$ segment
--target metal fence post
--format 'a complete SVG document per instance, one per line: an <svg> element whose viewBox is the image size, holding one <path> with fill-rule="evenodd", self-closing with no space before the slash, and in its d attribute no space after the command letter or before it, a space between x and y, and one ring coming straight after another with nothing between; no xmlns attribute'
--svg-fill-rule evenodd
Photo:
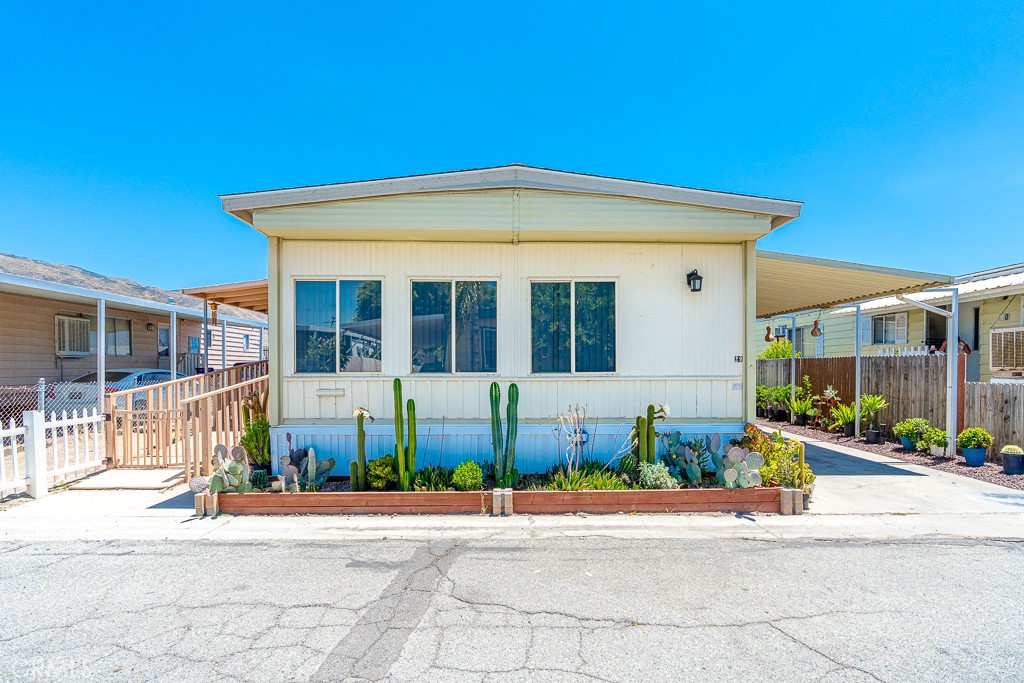
<svg viewBox="0 0 1024 683"><path fill-rule="evenodd" d="M44 378L39 378L37 385L37 410L45 412L45 400L46 392L45 385L46 383Z"/></svg>
<svg viewBox="0 0 1024 683"><path fill-rule="evenodd" d="M39 498L47 494L48 488L47 453L45 434L45 414L41 411L23 412L23 424L25 428L24 451L26 463L27 489L28 495L33 498Z"/></svg>

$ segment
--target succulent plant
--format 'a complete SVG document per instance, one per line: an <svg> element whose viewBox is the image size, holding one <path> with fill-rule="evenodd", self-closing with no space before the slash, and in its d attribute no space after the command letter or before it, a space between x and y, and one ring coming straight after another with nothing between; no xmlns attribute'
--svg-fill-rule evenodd
<svg viewBox="0 0 1024 683"><path fill-rule="evenodd" d="M494 478L497 487L504 488L511 487L518 478L518 472L515 468L516 445L518 426L518 405L519 391L518 386L514 383L509 386L506 414L508 424L507 431L507 436L503 436L500 409L500 387L497 382L491 382L489 393L491 416L492 447L494 462Z"/></svg>
<svg viewBox="0 0 1024 683"><path fill-rule="evenodd" d="M416 467L416 426L415 403L413 399L408 399L407 408L409 423L409 430L408 443L405 438L405 429L402 406L402 384L400 378L394 378L393 387L395 410L395 426L396 442L394 458L397 467L398 487L401 491L411 491Z"/></svg>
<svg viewBox="0 0 1024 683"><path fill-rule="evenodd" d="M209 480L209 492L214 493L246 493L251 492L253 487L249 480L249 466L245 450L239 446L234 447L229 455L226 446L219 444L214 448L214 455L216 463L216 470L214 474Z"/></svg>
<svg viewBox="0 0 1024 683"><path fill-rule="evenodd" d="M395 471L394 459L391 454L386 454L369 462L367 466L367 478L369 487L375 490L385 490L391 484L397 482L397 474Z"/></svg>
<svg viewBox="0 0 1024 683"><path fill-rule="evenodd" d="M375 420L366 408L360 407L353 411L353 415L356 419L357 429L357 457L350 465L350 482L353 491L363 491L367 490L365 445L366 437L364 423L365 419L369 418L372 423Z"/></svg>
<svg viewBox="0 0 1024 683"><path fill-rule="evenodd" d="M723 456L716 452L711 452L711 459L716 475L716 481L726 488L748 488L763 485L760 469L764 464L764 457L759 453L749 451L743 448L733 447Z"/></svg>
<svg viewBox="0 0 1024 683"><path fill-rule="evenodd" d="M452 477L452 483L455 488L461 491L473 491L481 489L483 481L483 473L478 463L470 460L462 463L454 470Z"/></svg>
<svg viewBox="0 0 1024 683"><path fill-rule="evenodd" d="M685 442L680 431L661 433L661 440L664 452L662 458L666 465L671 469L686 477L691 483L696 484L702 480L702 471L699 459L700 450L692 448L691 443Z"/></svg>
<svg viewBox="0 0 1024 683"><path fill-rule="evenodd" d="M266 471L262 469L253 469L250 475L250 482L254 489L264 489L269 487L268 479L268 475Z"/></svg>
<svg viewBox="0 0 1024 683"><path fill-rule="evenodd" d="M644 462L639 465L639 484L642 489L674 489L679 487L678 481L674 478L665 464L660 462L652 463Z"/></svg>
<svg viewBox="0 0 1024 683"><path fill-rule="evenodd" d="M1013 454L1017 455L1024 454L1024 450L1019 447L1015 445L1007 445L1000 450L1001 454Z"/></svg>

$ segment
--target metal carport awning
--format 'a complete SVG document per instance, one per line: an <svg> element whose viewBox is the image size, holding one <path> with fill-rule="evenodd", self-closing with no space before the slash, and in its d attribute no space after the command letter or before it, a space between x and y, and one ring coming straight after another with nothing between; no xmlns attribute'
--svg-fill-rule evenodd
<svg viewBox="0 0 1024 683"><path fill-rule="evenodd" d="M756 260L756 314L758 318L769 318L785 314L820 309L882 297L915 292L948 284L954 280L951 276L890 268L758 250Z"/></svg>
<svg viewBox="0 0 1024 683"><path fill-rule="evenodd" d="M182 293L203 299L209 303L228 305L265 314L269 313L268 298L268 280L264 279L182 289Z"/></svg>

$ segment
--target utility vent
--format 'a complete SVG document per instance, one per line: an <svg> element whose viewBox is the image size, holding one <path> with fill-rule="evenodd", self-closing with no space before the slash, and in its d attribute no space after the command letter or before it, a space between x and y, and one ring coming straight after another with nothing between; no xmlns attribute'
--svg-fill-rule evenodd
<svg viewBox="0 0 1024 683"><path fill-rule="evenodd" d="M1010 328L1006 329L992 329L991 334L991 370L995 373L1001 372L1006 373L1019 373L1024 370L1024 328Z"/></svg>
<svg viewBox="0 0 1024 683"><path fill-rule="evenodd" d="M776 326L773 331L773 337L780 338L789 339L789 328L785 326Z"/></svg>
<svg viewBox="0 0 1024 683"><path fill-rule="evenodd" d="M55 319L55 348L57 357L80 357L89 355L90 351L89 334L90 327L88 319L83 318L57 315Z"/></svg>

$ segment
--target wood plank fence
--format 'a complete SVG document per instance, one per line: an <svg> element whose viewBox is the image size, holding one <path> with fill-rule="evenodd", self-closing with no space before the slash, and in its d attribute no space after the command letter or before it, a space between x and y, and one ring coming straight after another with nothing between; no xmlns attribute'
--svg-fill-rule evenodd
<svg viewBox="0 0 1024 683"><path fill-rule="evenodd" d="M861 394L882 394L890 405L880 416L880 422L887 425L887 432L899 421L913 417L926 418L932 426L945 429L946 379L946 355L940 355L886 357L876 356L862 357ZM856 395L856 359L852 357L829 357L825 358L796 358L796 371L798 384L805 375L810 379L813 393L820 395L831 384L838 392L843 403L852 403ZM790 381L790 359L758 359L757 364L757 383L766 386L788 385ZM959 422L963 425L964 393L960 390ZM960 385L962 388L966 363L960 362Z"/></svg>
<svg viewBox="0 0 1024 683"><path fill-rule="evenodd" d="M993 434L994 440L993 446L989 451L989 460L999 461L999 451L1003 446L1010 445L1024 446L1024 384L968 383L965 388L965 426L981 426Z"/></svg>

